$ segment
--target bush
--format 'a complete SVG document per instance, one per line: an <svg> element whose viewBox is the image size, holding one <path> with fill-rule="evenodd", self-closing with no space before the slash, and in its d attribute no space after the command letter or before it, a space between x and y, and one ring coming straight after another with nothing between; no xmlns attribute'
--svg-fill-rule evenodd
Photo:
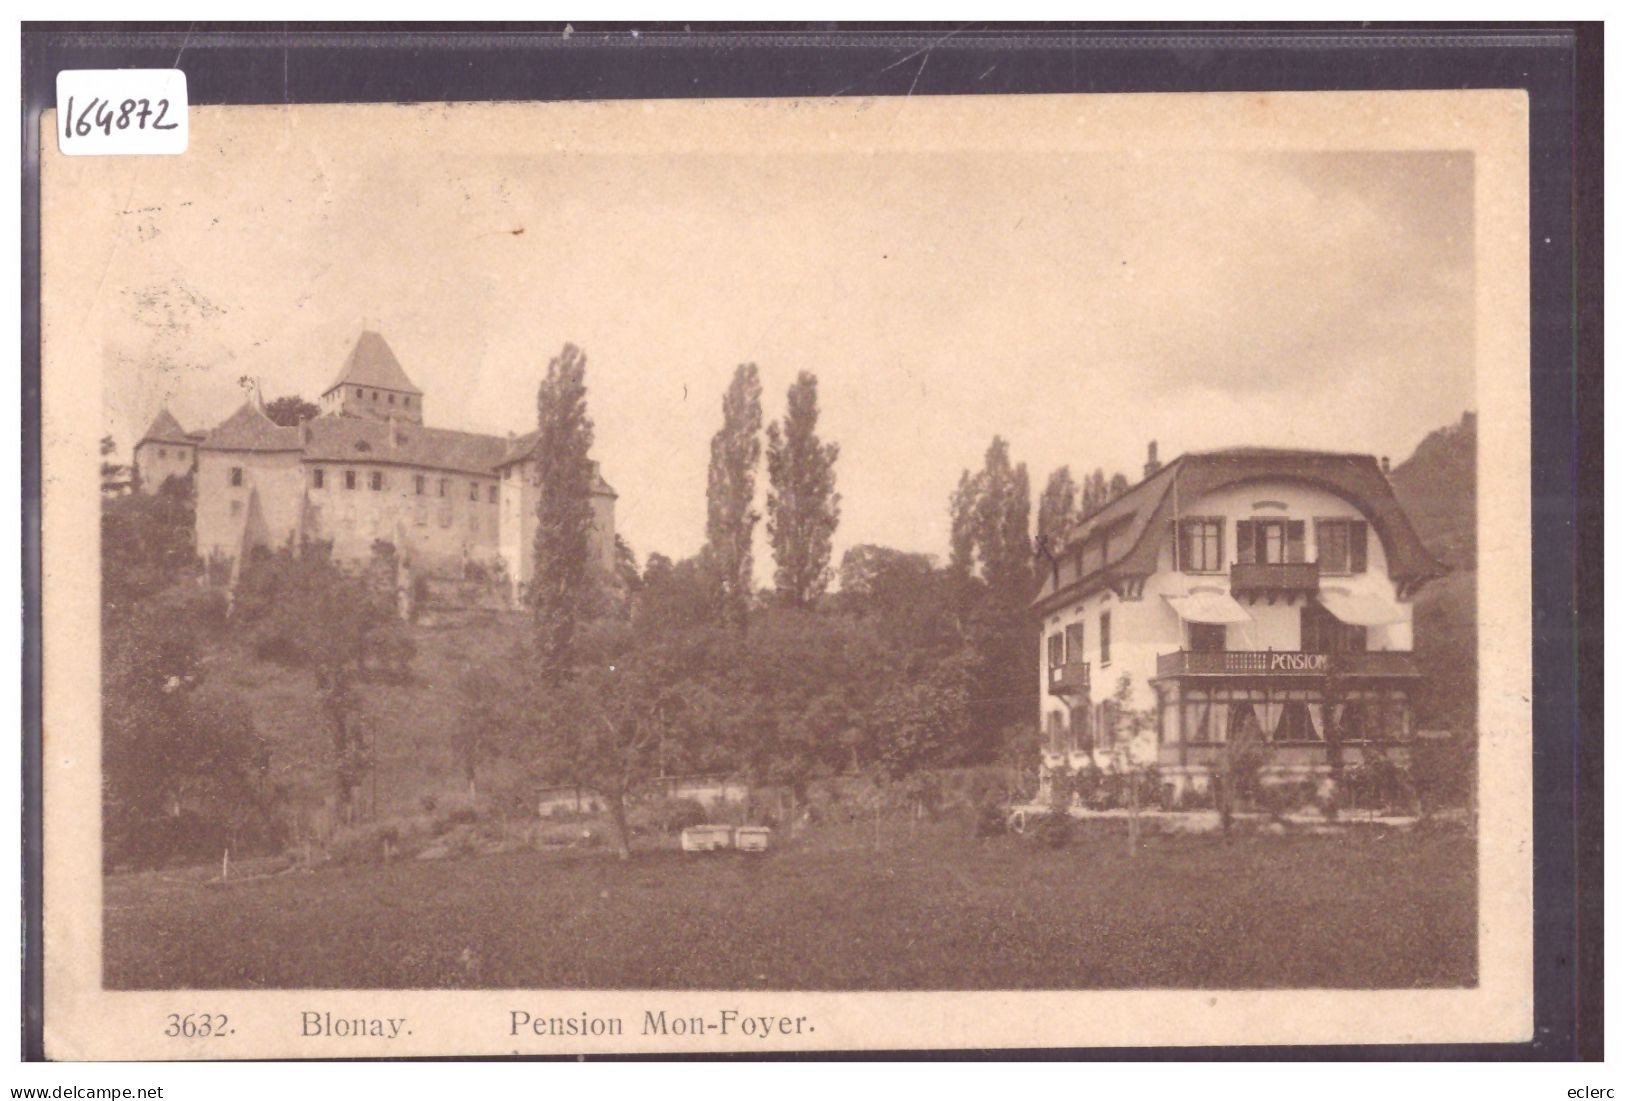
<svg viewBox="0 0 1625 1101"><path fill-rule="evenodd" d="M1411 772L1422 814L1426 816L1445 806L1465 806L1470 802L1475 768L1476 738L1455 732L1448 739L1428 739L1415 741L1410 750Z"/></svg>

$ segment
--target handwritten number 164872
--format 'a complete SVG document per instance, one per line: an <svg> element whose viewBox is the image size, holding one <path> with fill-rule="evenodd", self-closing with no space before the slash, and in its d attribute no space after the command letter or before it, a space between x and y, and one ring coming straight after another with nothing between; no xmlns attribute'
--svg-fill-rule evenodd
<svg viewBox="0 0 1625 1101"><path fill-rule="evenodd" d="M66 108L63 134L65 138L88 136L95 129L101 129L105 135L111 135L114 129L127 130L133 125L138 129L149 129L164 131L177 129L177 123L164 121L169 107L169 99L158 99L156 113L149 99L125 99L115 108L112 103L97 97L93 98L75 118L74 99L70 95Z"/></svg>

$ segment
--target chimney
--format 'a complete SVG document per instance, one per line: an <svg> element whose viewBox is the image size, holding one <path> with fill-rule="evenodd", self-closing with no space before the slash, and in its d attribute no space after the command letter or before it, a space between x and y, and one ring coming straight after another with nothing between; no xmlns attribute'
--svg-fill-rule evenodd
<svg viewBox="0 0 1625 1101"><path fill-rule="evenodd" d="M1386 477L1390 472L1390 460L1389 456L1383 455L1380 460L1381 470Z"/></svg>
<svg viewBox="0 0 1625 1101"><path fill-rule="evenodd" d="M1161 464L1158 459L1157 452L1157 442L1153 440L1148 443L1147 458L1144 468L1144 477L1149 478L1160 470Z"/></svg>

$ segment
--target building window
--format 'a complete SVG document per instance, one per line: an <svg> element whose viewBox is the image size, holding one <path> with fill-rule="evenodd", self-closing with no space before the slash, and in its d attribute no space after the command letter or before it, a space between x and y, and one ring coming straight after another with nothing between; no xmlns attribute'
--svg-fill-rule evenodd
<svg viewBox="0 0 1625 1101"><path fill-rule="evenodd" d="M1067 625L1065 629L1065 648L1067 660L1075 663L1082 662L1083 658L1084 634L1084 625L1081 621Z"/></svg>
<svg viewBox="0 0 1625 1101"><path fill-rule="evenodd" d="M438 496L442 498L446 497L448 492L448 479L439 479L437 488Z"/></svg>
<svg viewBox="0 0 1625 1101"><path fill-rule="evenodd" d="M1343 519L1316 519L1315 524L1318 562L1323 573L1346 574L1364 573L1367 568L1367 524L1363 521Z"/></svg>
<svg viewBox="0 0 1625 1101"><path fill-rule="evenodd" d="M1197 518L1180 521L1180 538L1177 550L1179 558L1177 567L1185 572L1217 572L1223 570L1223 521L1219 519Z"/></svg>
<svg viewBox="0 0 1625 1101"><path fill-rule="evenodd" d="M512 472L512 467L505 467L502 472L502 477L504 481L511 480Z"/></svg>
<svg viewBox="0 0 1625 1101"><path fill-rule="evenodd" d="M375 471L370 473L369 478L369 486L372 491L381 491L384 486L383 476L382 472Z"/></svg>
<svg viewBox="0 0 1625 1101"><path fill-rule="evenodd" d="M158 454L160 458L167 458L167 450L164 448L158 448Z"/></svg>
<svg viewBox="0 0 1625 1101"><path fill-rule="evenodd" d="M488 502L493 504L497 503L498 497L498 487L494 484L488 487Z"/></svg>
<svg viewBox="0 0 1625 1101"><path fill-rule="evenodd" d="M1102 667L1109 665L1111 660L1111 611L1104 611L1100 613L1099 628L1100 663Z"/></svg>
<svg viewBox="0 0 1625 1101"><path fill-rule="evenodd" d="M346 470L344 475L345 479L345 490L354 490L356 487L356 471L352 470Z"/></svg>
<svg viewBox="0 0 1625 1101"><path fill-rule="evenodd" d="M1064 664L1064 637L1059 631L1048 636L1047 644L1048 654L1048 666L1053 669Z"/></svg>
<svg viewBox="0 0 1625 1101"><path fill-rule="evenodd" d="M479 488L478 483L471 482L469 486L469 499L472 501L478 501L478 494Z"/></svg>
<svg viewBox="0 0 1625 1101"><path fill-rule="evenodd" d="M229 484L234 487L239 487L243 485L244 472L242 467L231 467L229 474Z"/></svg>
<svg viewBox="0 0 1625 1101"><path fill-rule="evenodd" d="M1192 622L1188 624L1189 632L1189 649L1198 652L1223 652L1226 648L1226 628L1224 624L1215 624Z"/></svg>
<svg viewBox="0 0 1625 1101"><path fill-rule="evenodd" d="M1311 602L1300 608L1300 650L1312 653L1363 653L1367 649L1366 627L1343 623L1318 603Z"/></svg>
<svg viewBox="0 0 1625 1101"><path fill-rule="evenodd" d="M325 471L320 466L312 469L312 484L314 488L319 489L324 488L325 482Z"/></svg>
<svg viewBox="0 0 1625 1101"><path fill-rule="evenodd" d="M356 390L356 398L360 399L364 398L364 391L358 387Z"/></svg>
<svg viewBox="0 0 1625 1101"><path fill-rule="evenodd" d="M403 396L403 405L408 408L410 408L412 400L410 396Z"/></svg>
<svg viewBox="0 0 1625 1101"><path fill-rule="evenodd" d="M395 404L395 395L391 394L388 397L388 404Z"/></svg>
<svg viewBox="0 0 1625 1101"><path fill-rule="evenodd" d="M1237 524L1237 561L1244 564L1257 563L1265 564L1298 563L1305 561L1305 523L1300 520L1268 519L1240 520Z"/></svg>
<svg viewBox="0 0 1625 1101"><path fill-rule="evenodd" d="M414 485L415 495L422 496L426 494L426 477L422 475L416 475L414 478Z"/></svg>
<svg viewBox="0 0 1625 1101"><path fill-rule="evenodd" d="M1288 700L1283 706L1271 739L1277 742L1299 742L1319 740L1320 736L1312 719L1306 701Z"/></svg>

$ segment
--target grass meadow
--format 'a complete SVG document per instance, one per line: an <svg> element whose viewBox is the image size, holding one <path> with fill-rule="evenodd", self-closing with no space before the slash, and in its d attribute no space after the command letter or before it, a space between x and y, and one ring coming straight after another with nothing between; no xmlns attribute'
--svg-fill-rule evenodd
<svg viewBox="0 0 1625 1101"><path fill-rule="evenodd" d="M416 988L879 990L1182 988L1394 988L1471 986L1476 980L1475 846L1459 824L1402 831L1367 825L1336 834L1250 830L1228 839L1215 834L1151 835L1131 859L1122 821L1085 822L1067 848L1051 849L1014 835L975 840L967 812L930 823L886 822L879 836L863 822L814 826L763 854L682 854L668 838L623 862L602 849L522 850L450 859L351 864L225 883L169 872L118 873L105 879L104 982L113 989Z"/></svg>

